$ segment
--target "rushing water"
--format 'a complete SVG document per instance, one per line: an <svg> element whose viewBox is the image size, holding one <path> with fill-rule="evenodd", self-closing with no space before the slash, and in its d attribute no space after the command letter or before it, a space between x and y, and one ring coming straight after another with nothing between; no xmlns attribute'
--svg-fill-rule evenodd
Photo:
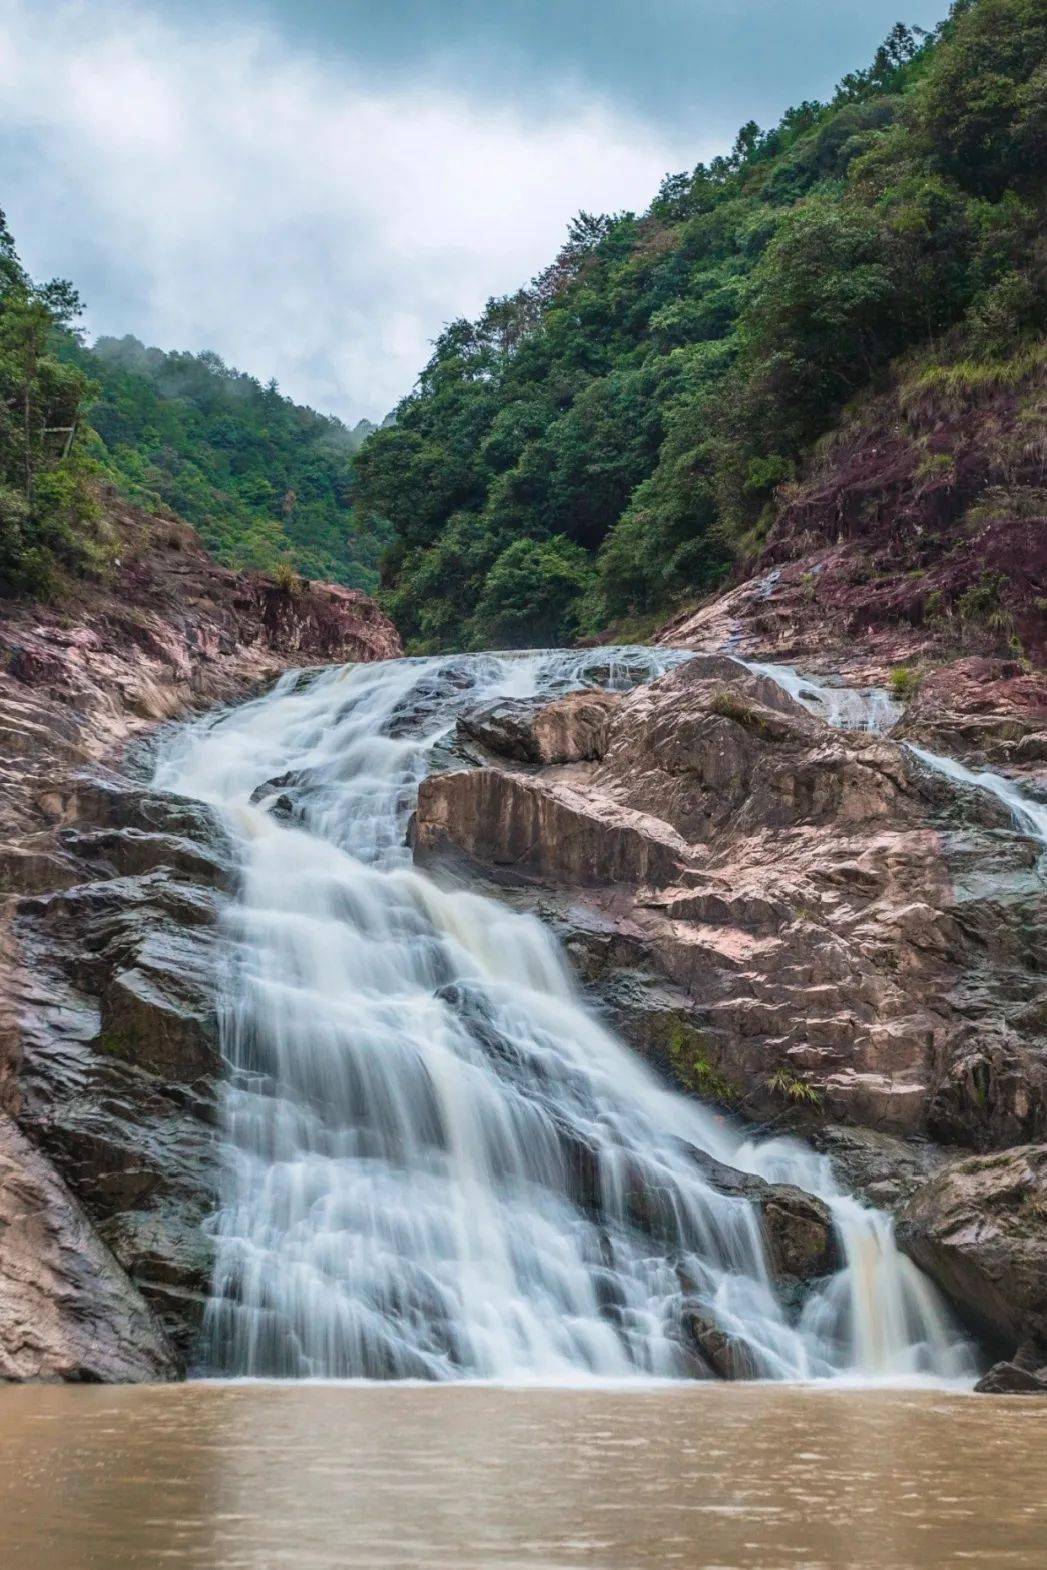
<svg viewBox="0 0 1047 1570"><path fill-rule="evenodd" d="M880 733L891 729L904 712L904 706L882 687L860 688L834 684L824 678L805 675L792 666L733 658L751 672L768 677L811 712L838 729ZM907 750L927 767L956 785L981 790L995 797L1007 810L1019 832L1047 846L1047 804L1035 799L1016 782L991 770L973 770L957 760L906 741Z"/></svg>
<svg viewBox="0 0 1047 1570"><path fill-rule="evenodd" d="M405 837L419 782L463 706L492 697L549 694L596 679L619 686L655 675L682 657L662 650L403 660L286 678L266 697L178 732L158 764L157 784L211 803L223 813L242 857L241 889L227 921L230 961L223 1002L228 1177L215 1227L217 1266L207 1324L206 1366L228 1373L286 1376L540 1379L675 1376L694 1371L679 1318L684 1295L749 1344L763 1378L963 1378L972 1364L928 1282L895 1248L889 1220L837 1192L826 1160L787 1139L754 1145L719 1115L664 1088L584 1003L555 941L539 922L465 890L445 888L413 868ZM796 1312L781 1301L767 1274L759 1224L748 1202L709 1187L696 1152L821 1194L832 1207L847 1264Z"/></svg>
<svg viewBox="0 0 1047 1570"><path fill-rule="evenodd" d="M1047 1407L1032 1400L913 1391L707 1384L640 1390L508 1390L483 1387L192 1385L170 1388L0 1388L0 1563L12 1570L465 1570L939 1570L1041 1570L1047 1559L1047 1511L1043 1486Z"/></svg>
<svg viewBox="0 0 1047 1570"><path fill-rule="evenodd" d="M886 689L877 687L859 688L831 682L825 678L805 675L792 666L748 660L735 656L736 662L755 673L769 678L810 711L832 726L846 730L880 732L890 729L901 716L904 707Z"/></svg>
<svg viewBox="0 0 1047 1570"><path fill-rule="evenodd" d="M1047 804L1035 800L1023 790L1019 784L997 773L986 770L972 770L957 760L942 756L910 743L907 749L928 767L944 776L955 784L984 791L993 796L1006 808L1019 832L1047 847Z"/></svg>

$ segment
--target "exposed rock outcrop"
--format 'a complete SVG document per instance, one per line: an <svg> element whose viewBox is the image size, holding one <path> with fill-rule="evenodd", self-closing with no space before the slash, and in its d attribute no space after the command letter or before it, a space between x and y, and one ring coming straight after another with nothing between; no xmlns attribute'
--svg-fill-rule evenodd
<svg viewBox="0 0 1047 1570"><path fill-rule="evenodd" d="M583 689L549 703L540 699L501 699L464 712L456 721L459 737L501 757L534 764L557 764L602 758L608 746L610 716L620 695L598 689Z"/></svg>
<svg viewBox="0 0 1047 1570"><path fill-rule="evenodd" d="M678 1079L759 1118L846 1122L992 1148L1047 1132L1047 1023L1037 1011L1047 954L1047 895L1036 869L1038 848L1015 832L1000 804L931 775L894 741L830 730L771 682L720 656L701 657L610 706L603 758L549 767L490 767L434 776L422 786L414 834L418 856L431 859L455 851L517 879L575 888L575 902L593 917L579 926L583 948L602 919L642 966L660 973L686 1005L686 1019L665 1050Z"/></svg>
<svg viewBox="0 0 1047 1570"><path fill-rule="evenodd" d="M0 1380L34 1379L83 1382L114 1382L168 1379L176 1372L176 1362L164 1333L141 1296L97 1236L87 1218L49 1164L9 1117L0 1114Z"/></svg>
<svg viewBox="0 0 1047 1570"><path fill-rule="evenodd" d="M992 1342L1007 1350L1016 1343L1039 1347L1038 1366L1047 1365L1047 1145L1029 1145L950 1163L913 1195L899 1216L899 1234L902 1245Z"/></svg>
<svg viewBox="0 0 1047 1570"><path fill-rule="evenodd" d="M112 586L84 590L79 602L58 608L15 607L0 625L0 731L5 739L0 820L0 1263L0 1377L120 1380L171 1377L189 1359L210 1276L209 1243L200 1225L214 1204L216 1096L220 1070L215 1012L216 921L236 871L223 832L206 809L143 785L114 768L133 741L187 709L243 696L290 664L376 659L400 653L396 631L365 594L324 584L289 591L260 575L237 574L215 566L186 526L117 508L126 548Z"/></svg>

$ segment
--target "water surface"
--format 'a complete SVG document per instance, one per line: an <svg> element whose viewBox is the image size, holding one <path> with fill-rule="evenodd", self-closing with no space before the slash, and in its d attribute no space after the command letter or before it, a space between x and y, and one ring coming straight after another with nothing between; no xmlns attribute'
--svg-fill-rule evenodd
<svg viewBox="0 0 1047 1570"><path fill-rule="evenodd" d="M202 1383L169 1387L0 1389L0 1564L24 1570L389 1570L662 1570L949 1570L953 1566L1039 1570L1047 1561L1047 1507L1043 1488L1047 1406L1034 1401L908 1390L698 1384L625 1389Z"/></svg>

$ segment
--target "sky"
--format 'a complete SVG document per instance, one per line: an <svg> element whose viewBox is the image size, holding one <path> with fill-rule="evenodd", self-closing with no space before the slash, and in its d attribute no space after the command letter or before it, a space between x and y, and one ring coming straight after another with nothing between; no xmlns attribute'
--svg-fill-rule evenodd
<svg viewBox="0 0 1047 1570"><path fill-rule="evenodd" d="M297 399L350 421L380 418L411 388L442 325L523 284L553 258L575 211L643 210L664 176L727 150L743 121L772 125L792 102L827 96L844 72L864 65L896 19L933 27L947 0L847 0L225 0L0 0L0 201L24 261L35 277L71 277L85 299L87 335L129 333L166 349L211 350Z"/></svg>

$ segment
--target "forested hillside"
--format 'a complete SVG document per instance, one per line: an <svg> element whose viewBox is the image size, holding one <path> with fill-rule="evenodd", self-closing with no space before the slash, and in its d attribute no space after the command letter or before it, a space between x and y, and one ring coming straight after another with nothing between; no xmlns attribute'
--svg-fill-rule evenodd
<svg viewBox="0 0 1047 1570"><path fill-rule="evenodd" d="M90 408L90 423L101 442L92 449L107 472L136 502L170 508L195 526L217 559L231 565L271 569L285 560L303 575L373 589L378 558L387 537L380 528L359 529L352 511L352 458L369 426L355 433L338 420L292 403L275 387L226 366L215 353L165 353L129 337L99 339L90 351L72 346L69 351L99 388Z"/></svg>
<svg viewBox="0 0 1047 1570"><path fill-rule="evenodd" d="M833 444L846 436L851 464L863 441L898 443L908 480L893 500L902 509L931 489L943 502L894 545L948 555L994 518L1037 520L1043 541L1047 288L1044 175L1047 170L1047 10L1041 0L960 0L933 37L897 25L868 68L846 76L830 103L803 102L770 131L745 124L730 155L666 179L644 215L579 216L560 255L530 286L490 303L478 321L449 324L414 390L356 459L360 504L396 529L385 567L388 607L414 648L557 643L615 621L664 612L720 583L736 565L775 551L783 511L811 532L861 527L880 505L870 493L847 520L801 506L814 481L830 491ZM1007 604L1006 571L972 582L965 566L949 593ZM976 477L953 485L975 428L984 451ZM921 572L920 552L901 565Z"/></svg>
<svg viewBox="0 0 1047 1570"><path fill-rule="evenodd" d="M84 347L75 329L81 306L74 287L60 279L38 286L26 273L0 214L0 594L53 595L79 574L102 573L120 542L110 537L99 496L106 482L151 511L173 511L194 525L215 557L228 566L283 570L369 590L377 583L377 562L390 533L383 523L360 526L353 504L352 457L371 426L351 431L339 421L291 403L276 389L228 367L214 354L163 353L129 337Z"/></svg>

